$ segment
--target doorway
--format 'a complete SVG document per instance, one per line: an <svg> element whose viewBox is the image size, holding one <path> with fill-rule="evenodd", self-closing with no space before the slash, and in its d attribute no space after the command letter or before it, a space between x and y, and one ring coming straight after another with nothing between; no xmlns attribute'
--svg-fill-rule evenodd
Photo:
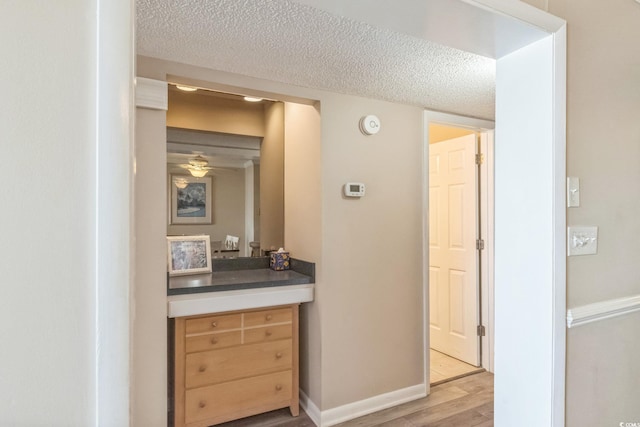
<svg viewBox="0 0 640 427"><path fill-rule="evenodd" d="M427 250L429 310L427 322L429 332L428 361L429 382L433 385L485 370L493 371L492 326L493 313L492 294L492 245L491 203L492 193L492 122L427 112L426 122L428 170L428 205L425 211L428 228Z"/></svg>

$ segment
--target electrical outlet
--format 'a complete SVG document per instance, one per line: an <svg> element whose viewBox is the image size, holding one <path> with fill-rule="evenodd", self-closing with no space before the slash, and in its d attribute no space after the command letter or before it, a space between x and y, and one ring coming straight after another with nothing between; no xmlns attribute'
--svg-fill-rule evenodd
<svg viewBox="0 0 640 427"><path fill-rule="evenodd" d="M568 256L584 255L597 254L598 226L578 227L568 227Z"/></svg>

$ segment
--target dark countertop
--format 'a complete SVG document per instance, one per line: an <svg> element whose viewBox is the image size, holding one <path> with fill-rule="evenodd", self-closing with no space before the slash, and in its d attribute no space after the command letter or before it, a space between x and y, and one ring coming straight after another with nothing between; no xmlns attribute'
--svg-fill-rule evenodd
<svg viewBox="0 0 640 427"><path fill-rule="evenodd" d="M269 258L264 257L256 258L213 259L212 266L213 272L209 274L190 275L169 277L168 282L167 295L175 295L223 291L307 284L315 282L315 264L291 258L291 269L282 271L274 271L269 268Z"/></svg>

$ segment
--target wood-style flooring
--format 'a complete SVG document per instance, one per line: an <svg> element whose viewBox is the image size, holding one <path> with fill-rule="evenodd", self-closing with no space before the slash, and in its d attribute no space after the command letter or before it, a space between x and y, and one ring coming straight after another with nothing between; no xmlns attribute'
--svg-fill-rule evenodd
<svg viewBox="0 0 640 427"><path fill-rule="evenodd" d="M484 371L484 368L480 368L466 363L430 348L430 382L431 386L437 385L450 380L460 378L467 375Z"/></svg>
<svg viewBox="0 0 640 427"><path fill-rule="evenodd" d="M376 426L395 427L493 427L493 374L486 372L481 372L450 381L431 387L431 392L429 396L340 424L337 427L372 427ZM219 425L225 427L316 427L310 418L301 409L300 416L295 418L291 417L288 409L284 409Z"/></svg>

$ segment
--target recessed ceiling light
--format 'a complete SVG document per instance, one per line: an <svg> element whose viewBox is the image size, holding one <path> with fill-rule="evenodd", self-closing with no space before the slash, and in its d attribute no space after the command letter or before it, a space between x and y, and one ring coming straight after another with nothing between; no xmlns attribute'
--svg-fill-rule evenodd
<svg viewBox="0 0 640 427"><path fill-rule="evenodd" d="M188 86L182 85L178 85L177 83L176 87L177 89L188 92L192 92L197 90L197 88L195 87Z"/></svg>
<svg viewBox="0 0 640 427"><path fill-rule="evenodd" d="M244 99L245 101L252 102L259 102L263 100L263 98L247 96L245 96Z"/></svg>

